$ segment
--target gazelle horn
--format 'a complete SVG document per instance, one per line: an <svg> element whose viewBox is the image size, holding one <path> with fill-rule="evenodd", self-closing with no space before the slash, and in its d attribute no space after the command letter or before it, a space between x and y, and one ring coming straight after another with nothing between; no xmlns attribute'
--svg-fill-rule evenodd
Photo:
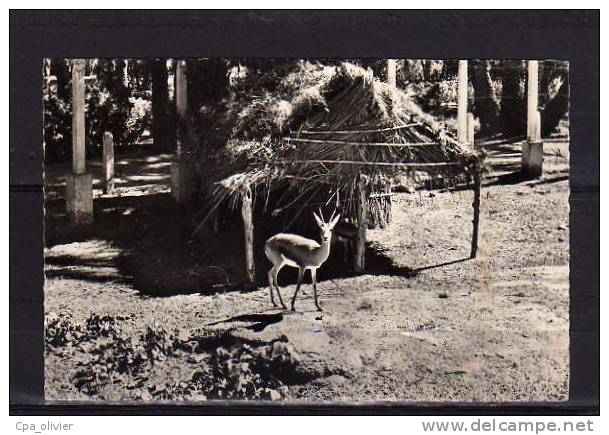
<svg viewBox="0 0 609 435"><path fill-rule="evenodd" d="M326 222L324 217L323 214L321 207L319 207L319 214L321 218L322 221L325 222Z"/></svg>
<svg viewBox="0 0 609 435"><path fill-rule="evenodd" d="M332 222L333 218L334 219L336 212L336 208L332 213L332 214L328 222Z"/></svg>

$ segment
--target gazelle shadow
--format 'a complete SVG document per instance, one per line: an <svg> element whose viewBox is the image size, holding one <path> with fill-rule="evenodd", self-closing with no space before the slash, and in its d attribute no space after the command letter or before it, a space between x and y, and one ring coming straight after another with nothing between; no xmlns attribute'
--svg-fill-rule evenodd
<svg viewBox="0 0 609 435"><path fill-rule="evenodd" d="M238 315L222 320L214 322L208 324L208 326L236 322L248 322L253 324L243 327L256 332L260 332L270 325L278 323L283 320L283 313L272 312L274 313L251 313Z"/></svg>

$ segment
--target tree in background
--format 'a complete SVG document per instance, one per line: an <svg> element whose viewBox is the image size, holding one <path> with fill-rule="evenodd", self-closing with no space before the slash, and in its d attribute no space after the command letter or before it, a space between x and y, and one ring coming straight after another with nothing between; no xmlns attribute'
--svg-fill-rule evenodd
<svg viewBox="0 0 609 435"><path fill-rule="evenodd" d="M564 61L545 61L541 63L540 95L542 136L546 136L552 133L561 120L569 110L569 70L568 63Z"/></svg>
<svg viewBox="0 0 609 435"><path fill-rule="evenodd" d="M130 100L130 91L124 78L126 65L124 60L114 60L100 59L88 62L88 71L96 75L96 79L87 83L87 120L86 124L89 155L98 154L101 149L104 131L110 131L113 135L115 144L122 146L129 144L131 140L138 139L132 137L126 127L133 104Z"/></svg>
<svg viewBox="0 0 609 435"><path fill-rule="evenodd" d="M225 59L219 59L200 59L187 61L188 91L188 97L189 105L194 109L194 113L202 110L202 108L218 102L228 95L229 79L229 62Z"/></svg>
<svg viewBox="0 0 609 435"><path fill-rule="evenodd" d="M499 127L498 122L499 115L501 108L501 102L497 94L496 85L491 76L491 61L487 60L483 61L469 61L469 65L470 76L474 91L473 108L472 110L475 116L479 118L480 124L480 133L482 136L495 133Z"/></svg>
<svg viewBox="0 0 609 435"><path fill-rule="evenodd" d="M104 130L112 132L115 143L118 147L128 148L133 146L150 125L150 111L145 93L151 91L140 88L145 81L133 81L129 79L129 72L128 63L121 59L110 60L106 59L92 59L87 61L86 74L95 76L86 82L86 140L87 154L89 157L101 154ZM45 160L49 162L66 161L71 158L71 70L70 61L66 59L50 59L49 68L45 68L43 80L53 83L43 97L44 117ZM135 61L133 66L139 66Z"/></svg>
<svg viewBox="0 0 609 435"><path fill-rule="evenodd" d="M71 110L70 69L68 63L65 59L51 59L46 62L48 67L43 69L45 89L43 96L43 129L45 161L68 161L71 157L71 133L72 123Z"/></svg>
<svg viewBox="0 0 609 435"><path fill-rule="evenodd" d="M130 90L133 97L150 97L151 88L152 86L151 63L153 60L132 59L126 61L126 66L124 78L126 81L126 85Z"/></svg>
<svg viewBox="0 0 609 435"><path fill-rule="evenodd" d="M502 88L500 118L500 122L501 133L507 137L516 136L521 136L526 134L527 111L526 104L526 91L525 87L526 77L526 63L521 60L504 60L498 66L500 69Z"/></svg>
<svg viewBox="0 0 609 435"><path fill-rule="evenodd" d="M195 59L187 61L188 105L188 129L191 137L186 145L187 148L193 148L200 152L206 152L217 143L225 141L224 126L217 121L222 118L220 114L225 110L226 101L229 94L229 61L225 59Z"/></svg>
<svg viewBox="0 0 609 435"><path fill-rule="evenodd" d="M174 147L173 136L171 133L173 121L171 114L172 111L170 106L168 80L168 68L166 59L157 59L149 61L149 68L152 86L152 131L153 141L155 148L165 151L171 151Z"/></svg>
<svg viewBox="0 0 609 435"><path fill-rule="evenodd" d="M87 62L87 74L96 76L87 82L87 152L89 156L100 154L104 131L111 131L117 146L126 149L135 145L149 130L159 150L171 151L175 143L175 106L171 100L168 82L172 63L164 59L150 60L94 59ZM296 70L301 59L245 59L204 59L187 61L189 121L194 132L193 143L203 144L220 143L225 136L219 114L231 104L240 104L235 95L269 99L282 91L275 87L281 78ZM470 107L480 122L480 137L502 134L506 137L524 136L526 131L526 62L518 60L483 61L471 60L470 64L470 78L474 91ZM397 87L409 90L420 105L430 113L442 119L454 118L454 105L456 101L456 79L458 62L454 60L397 60ZM67 59L50 59L44 61L44 124L45 158L49 161L65 161L71 158L71 65ZM569 109L569 73L567 63L562 61L545 61L540 63L540 106L543 136L551 134ZM386 80L386 59L350 59L355 63L370 70L381 80ZM335 65L339 61L335 59L311 59L326 65Z"/></svg>
<svg viewBox="0 0 609 435"><path fill-rule="evenodd" d="M540 61L540 70L539 109L541 113L542 136L547 136L554 132L560 121L567 114L569 107L569 75L568 64L563 61L554 61ZM501 69L502 85L501 108L502 133L507 136L522 136L526 134L526 83L527 65L526 61L501 61L498 65Z"/></svg>
<svg viewBox="0 0 609 435"><path fill-rule="evenodd" d="M470 109L480 121L480 130L478 134L483 137L500 134L506 137L522 136L526 135L526 83L527 65L525 61L515 60L472 60L468 62L469 76L474 90ZM402 60L397 63L397 87L410 90L419 104L426 110L435 116L448 118L454 116L450 109L456 102L456 80L458 65L456 60L439 61L427 60ZM554 132L560 121L568 111L569 99L568 65L563 61L542 61L540 65L540 107L542 123L542 134L546 136ZM367 61L379 71L378 75L382 80L385 75L380 62Z"/></svg>

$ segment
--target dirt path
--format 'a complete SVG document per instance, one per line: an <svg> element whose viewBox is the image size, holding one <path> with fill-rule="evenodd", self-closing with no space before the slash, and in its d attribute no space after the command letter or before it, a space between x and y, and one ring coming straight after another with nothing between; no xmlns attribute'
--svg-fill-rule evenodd
<svg viewBox="0 0 609 435"><path fill-rule="evenodd" d="M310 286L305 287L295 313L272 310L267 287L254 291L180 295L168 297L143 297L123 271L118 260L126 248L104 239L84 236L70 243L58 243L46 249L45 311L49 320L58 318L74 324L85 324L92 314L120 319L120 327L126 337L136 337L152 326L175 332L186 342L193 337L217 337L227 332L249 343L270 343L285 340L297 356L299 378L286 382L288 389L281 397L304 400L513 401L564 400L568 398L569 305L568 292L569 233L568 180L563 161L547 162L545 179L511 184L491 184L483 188L480 255L476 260L468 260L471 225L471 192L402 193L395 197L393 223L388 229L369 232L370 243L383 251L397 264L417 270L414 277L371 275L322 281L319 286L324 313L315 312ZM202 364L209 364L210 353L171 353L157 361L140 384L125 386L123 376L107 382L92 396L76 385L76 372L95 358L86 346L47 347L46 368L46 392L48 399L86 399L92 397L110 400L158 398L150 390L188 388ZM191 391L180 396L191 401L202 397ZM284 298L292 294L294 286L283 286Z"/></svg>

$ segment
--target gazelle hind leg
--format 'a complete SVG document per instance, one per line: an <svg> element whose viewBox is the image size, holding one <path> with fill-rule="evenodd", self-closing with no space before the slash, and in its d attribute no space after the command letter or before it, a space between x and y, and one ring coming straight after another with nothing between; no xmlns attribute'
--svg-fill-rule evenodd
<svg viewBox="0 0 609 435"><path fill-rule="evenodd" d="M287 308L282 299L278 283L278 274L282 267L283 266L278 266L280 267L276 267L272 270L274 270L273 279L278 297L281 305L283 309L287 309Z"/></svg>
<svg viewBox="0 0 609 435"><path fill-rule="evenodd" d="M314 294L315 304L318 311L322 311L322 309L320 305L319 305L317 289L316 283L317 285L316 274L316 269L311 268L311 274L314 292Z"/></svg>
<svg viewBox="0 0 609 435"><path fill-rule="evenodd" d="M270 293L270 297L272 305L276 308L277 305L274 299L273 290L273 276L275 268L276 267L274 267L269 270L267 277L268 275L268 281Z"/></svg>
<svg viewBox="0 0 609 435"><path fill-rule="evenodd" d="M302 282L304 274L304 270L301 268L299 268L299 272L297 285L291 302L291 310L295 312L295 301Z"/></svg>

